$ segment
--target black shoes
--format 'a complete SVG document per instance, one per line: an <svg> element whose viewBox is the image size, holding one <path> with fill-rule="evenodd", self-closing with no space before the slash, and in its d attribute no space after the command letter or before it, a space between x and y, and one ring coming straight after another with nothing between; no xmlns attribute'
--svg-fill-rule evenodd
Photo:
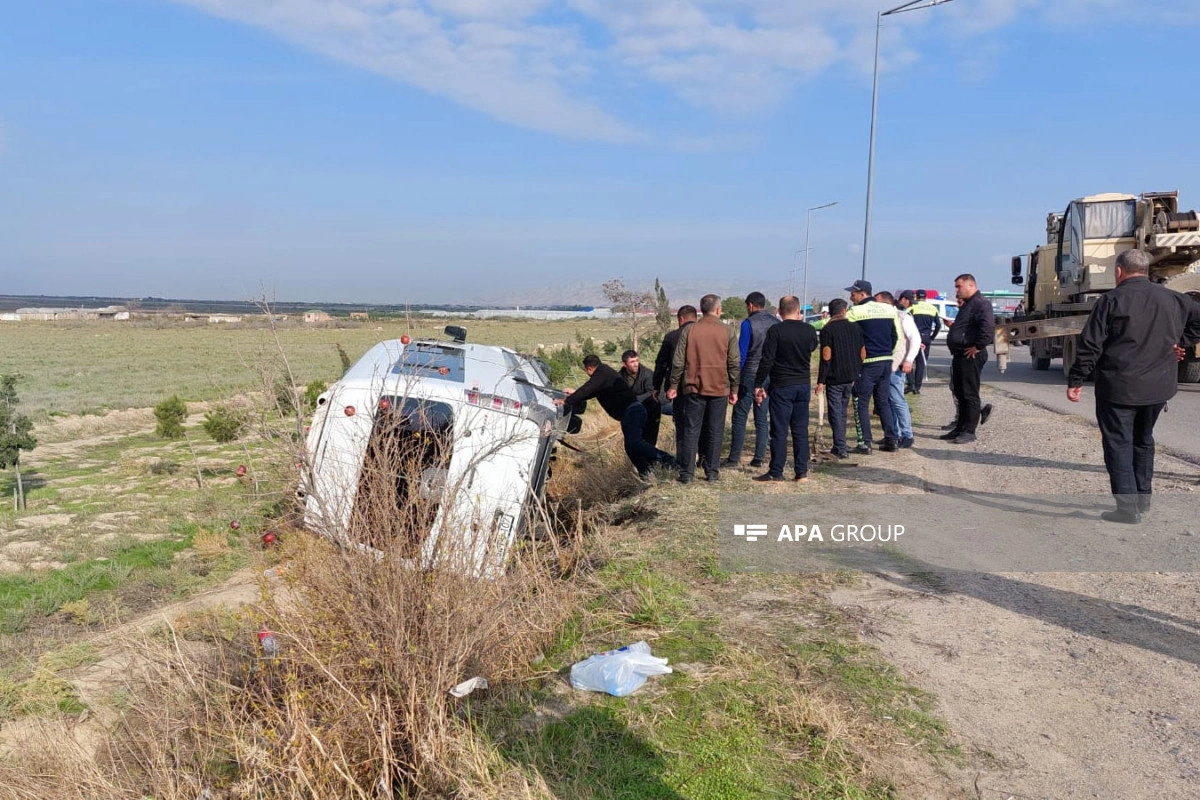
<svg viewBox="0 0 1200 800"><path fill-rule="evenodd" d="M950 441L955 444L959 445L968 444L976 441L976 436L974 434L963 432Z"/></svg>
<svg viewBox="0 0 1200 800"><path fill-rule="evenodd" d="M1139 494L1137 497L1137 509L1139 513L1143 514L1148 512L1151 507L1151 499L1152 495L1148 494Z"/></svg>
<svg viewBox="0 0 1200 800"><path fill-rule="evenodd" d="M753 468L759 468L764 466L764 462L760 459L755 458L749 462L749 466Z"/></svg>
<svg viewBox="0 0 1200 800"><path fill-rule="evenodd" d="M1137 524L1141 522L1141 513L1135 511L1123 509L1103 512L1100 516L1103 520L1111 522L1127 524Z"/></svg>
<svg viewBox="0 0 1200 800"><path fill-rule="evenodd" d="M982 406L980 414L980 425L986 424L992 412L993 408L991 404L986 404Z"/></svg>
<svg viewBox="0 0 1200 800"><path fill-rule="evenodd" d="M879 448L881 452L895 452L899 450L899 446L895 440L886 439Z"/></svg>
<svg viewBox="0 0 1200 800"><path fill-rule="evenodd" d="M806 474L801 475L796 475L793 479L794 482L804 482L809 480L809 476Z"/></svg>
<svg viewBox="0 0 1200 800"><path fill-rule="evenodd" d="M940 435L938 438L942 440L952 441L958 437L962 432L956 429L951 429L948 433Z"/></svg>
<svg viewBox="0 0 1200 800"><path fill-rule="evenodd" d="M855 448L853 452L860 455L869 455L872 453L872 449L870 445L860 444Z"/></svg>
<svg viewBox="0 0 1200 800"><path fill-rule="evenodd" d="M769 473L757 476L752 479L757 482L781 482L785 479L781 476L776 476Z"/></svg>
<svg viewBox="0 0 1200 800"><path fill-rule="evenodd" d="M905 449L910 448L914 445L915 441L913 437L905 437L900 440L899 444L900 448Z"/></svg>
<svg viewBox="0 0 1200 800"><path fill-rule="evenodd" d="M739 460L735 460L730 458L727 458L720 462L720 466L723 468L737 468L740 464Z"/></svg>

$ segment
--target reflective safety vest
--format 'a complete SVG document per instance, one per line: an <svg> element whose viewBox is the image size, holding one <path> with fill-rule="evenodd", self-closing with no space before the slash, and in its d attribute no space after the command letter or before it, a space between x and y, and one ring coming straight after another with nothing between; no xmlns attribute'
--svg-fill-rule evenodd
<svg viewBox="0 0 1200 800"><path fill-rule="evenodd" d="M908 311L912 316L923 339L927 338L932 339L941 328L941 319L937 307L926 301L920 301L910 307Z"/></svg>
<svg viewBox="0 0 1200 800"><path fill-rule="evenodd" d="M868 300L851 307L847 310L846 319L859 325L863 337L866 354L863 364L883 361L891 362L897 343L903 339L896 307L872 300Z"/></svg>

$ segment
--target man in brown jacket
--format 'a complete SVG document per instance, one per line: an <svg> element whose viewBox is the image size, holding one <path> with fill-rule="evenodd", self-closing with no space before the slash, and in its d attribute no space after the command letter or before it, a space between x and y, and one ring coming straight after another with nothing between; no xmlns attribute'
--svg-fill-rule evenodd
<svg viewBox="0 0 1200 800"><path fill-rule="evenodd" d="M679 418L683 428L677 460L680 466L679 483L690 483L693 478L698 450L703 453L707 481L719 481L719 469L726 415L725 406L737 403L740 352L737 346L735 329L721 322L721 303L718 295L708 294L701 299L701 319L682 329L673 358L668 399L684 404ZM708 432L701 442L701 428ZM678 401L675 386L681 386Z"/></svg>

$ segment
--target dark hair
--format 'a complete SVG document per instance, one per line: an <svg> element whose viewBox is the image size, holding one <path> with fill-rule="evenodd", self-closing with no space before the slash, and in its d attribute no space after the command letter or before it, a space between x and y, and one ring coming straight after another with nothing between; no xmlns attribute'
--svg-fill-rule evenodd
<svg viewBox="0 0 1200 800"><path fill-rule="evenodd" d="M621 356L622 362L626 361L631 358L635 358L638 357L638 352L632 349L630 349L623 352Z"/></svg>
<svg viewBox="0 0 1200 800"><path fill-rule="evenodd" d="M881 291L875 294L876 301L885 303L889 305L895 305L895 298L889 291Z"/></svg>
<svg viewBox="0 0 1200 800"><path fill-rule="evenodd" d="M597 367L601 364L601 360L599 356L595 354L588 354L582 361L584 369Z"/></svg>
<svg viewBox="0 0 1200 800"><path fill-rule="evenodd" d="M971 274L967 273L963 273L955 278L955 284L959 281L968 281L972 283L977 283L975 277Z"/></svg>
<svg viewBox="0 0 1200 800"><path fill-rule="evenodd" d="M748 294L745 299L745 302L747 306L753 305L759 308L765 309L767 304L765 296L762 292L755 291Z"/></svg>
<svg viewBox="0 0 1200 800"><path fill-rule="evenodd" d="M798 298L794 296L785 296L780 299L778 309L780 316L788 316L797 313L800 308L800 302Z"/></svg>
<svg viewBox="0 0 1200 800"><path fill-rule="evenodd" d="M707 294L701 298L701 304L700 308L703 314L709 315L721 304L721 298L715 294Z"/></svg>
<svg viewBox="0 0 1200 800"><path fill-rule="evenodd" d="M834 316L844 312L848 307L848 303L845 299L839 298L835 298L829 302L828 310L831 316Z"/></svg>
<svg viewBox="0 0 1200 800"><path fill-rule="evenodd" d="M682 321L683 320L690 319L694 320L698 315L697 309L691 305L684 305L679 307L677 314L677 318Z"/></svg>

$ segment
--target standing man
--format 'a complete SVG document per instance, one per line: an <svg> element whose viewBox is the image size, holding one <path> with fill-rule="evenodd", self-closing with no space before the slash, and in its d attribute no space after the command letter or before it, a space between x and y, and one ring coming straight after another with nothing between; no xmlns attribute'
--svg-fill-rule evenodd
<svg viewBox="0 0 1200 800"><path fill-rule="evenodd" d="M889 399L895 426L891 434L901 448L911 447L914 443L911 414L911 410L905 397L905 380L911 374L920 354L921 341L919 332L910 314L902 309L898 309L897 313L900 324L900 339L897 343L891 363ZM883 291L874 296L876 300L887 305L894 305L893 294Z"/></svg>
<svg viewBox="0 0 1200 800"><path fill-rule="evenodd" d="M825 394L833 441L832 455L843 459L849 456L846 440L847 414L853 387L860 371L865 354L861 329L846 319L848 304L845 300L839 298L831 301L829 305L830 319L820 330L819 339L821 353L817 381L817 395Z"/></svg>
<svg viewBox="0 0 1200 800"><path fill-rule="evenodd" d="M859 438L855 453L870 455L873 444L870 423L870 402L874 397L876 412L880 415L885 439L879 450L891 453L899 449L898 442L891 435L895 428L889 397L891 381L891 366L893 355L900 337L900 325L895 307L874 301L871 282L857 279L847 290L852 304L847 313L847 319L859 325L866 352L853 392Z"/></svg>
<svg viewBox="0 0 1200 800"><path fill-rule="evenodd" d="M957 404L957 415L954 428L939 438L958 444L967 444L976 441L976 430L981 421L980 383L982 370L987 360L987 346L994 341L995 330L994 315L991 303L979 292L974 277L970 274L962 274L955 279L956 296L960 302L959 311L947 335L947 346L952 356L951 373L951 388Z"/></svg>
<svg viewBox="0 0 1200 800"><path fill-rule="evenodd" d="M697 450L703 448L706 479L711 483L719 480L720 456L725 424L725 404L736 404L739 381L739 354L734 330L720 322L721 304L719 296L710 293L701 299L701 319L682 329L673 358L668 398L675 402L677 395L682 406L683 437L677 457L680 466L679 483L691 483L695 471ZM701 436L702 428L706 428L705 435Z"/></svg>
<svg viewBox="0 0 1200 800"><path fill-rule="evenodd" d="M783 320L766 331L760 362L754 381L755 403L760 406L769 395L771 437L770 446L770 461L768 472L755 478L756 481L782 481L787 455L788 434L790 430L793 448L794 481L805 481L808 476L809 454L808 434L811 367L811 357L818 344L816 330L801 319L800 300L793 295L780 298L779 312Z"/></svg>
<svg viewBox="0 0 1200 800"><path fill-rule="evenodd" d="M645 437L647 442L656 448L661 418L661 409L657 400L654 396L653 371L640 364L639 354L633 350L627 350L622 355L623 366L619 372L622 378L640 403L645 406L647 413L647 421L645 429Z"/></svg>
<svg viewBox="0 0 1200 800"><path fill-rule="evenodd" d="M1117 287L1098 298L1080 335L1076 359L1069 372L1067 396L1071 402L1080 402L1083 381L1094 373L1096 378L1096 415L1102 438L1104 459L1117 509L1100 514L1104 521L1137 523L1150 506L1155 452L1153 430L1159 414L1177 390L1177 364L1184 350L1200 340L1200 305L1188 297L1148 281L1149 259L1141 250L1125 250L1116 259Z"/></svg>
<svg viewBox="0 0 1200 800"><path fill-rule="evenodd" d="M927 294L925 290L917 290L915 294L916 302L913 302L913 293L910 289L901 292L898 302L899 307L908 311L916 325L921 341L920 353L913 370L908 377L908 387L911 392L919 395L926 375L929 349L941 328L941 320L937 308L926 300Z"/></svg>
<svg viewBox="0 0 1200 800"><path fill-rule="evenodd" d="M646 409L637 399L616 370L602 363L597 355L593 354L583 358L583 367L590 379L576 390L566 390L566 399L554 401L574 413L583 414L588 399L596 399L607 414L621 423L625 453L641 476L645 477L654 463L670 464L670 455L655 448L645 440Z"/></svg>
<svg viewBox="0 0 1200 800"><path fill-rule="evenodd" d="M730 454L721 466L734 467L739 465L746 434L747 422L752 406L756 436L754 456L750 463L750 467L761 467L767 452L768 440L768 406L755 401L755 382L767 331L780 322L775 316L766 312L766 299L763 293L756 291L750 293L745 300L749 316L741 323L738 341L740 357L741 383L738 392L738 400L733 409Z"/></svg>
<svg viewBox="0 0 1200 800"><path fill-rule="evenodd" d="M697 320L697 309L690 305L681 305L677 311L677 328L665 334L656 358L653 378L656 400L666 400L670 386L670 377L673 358L681 330ZM680 449L682 425L678 412L683 406L678 403L669 403L675 430L675 448L677 455ZM681 387L675 386L676 392Z"/></svg>

